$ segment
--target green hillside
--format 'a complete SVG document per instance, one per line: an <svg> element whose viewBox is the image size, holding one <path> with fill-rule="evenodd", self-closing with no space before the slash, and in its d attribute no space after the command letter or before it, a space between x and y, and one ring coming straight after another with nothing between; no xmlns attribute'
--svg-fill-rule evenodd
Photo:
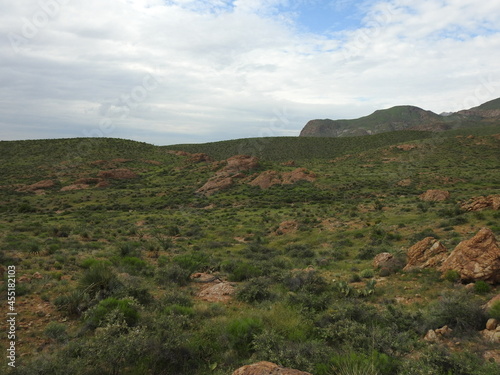
<svg viewBox="0 0 500 375"><path fill-rule="evenodd" d="M25 375L130 375L145 374L228 375L241 366L263 360L318 375L364 374L375 375L417 375L428 374L497 375L500 365L487 358L498 347L480 334L489 318L500 318L500 304L486 310L481 307L500 292L497 283L463 280L458 271L441 272L434 268L402 270L408 261L407 249L428 236L440 241L448 253L485 227L500 239L500 211L489 205L475 212L465 208L469 201L481 196L500 196L500 125L434 133L413 131L392 132L371 136L336 138L258 138L194 145L156 146L126 140L93 138L0 142L0 230L1 298L7 301L9 265L16 268L16 369L8 369L6 374ZM428 331L447 326L453 330L431 342L423 340ZM424 200L421 196L429 190L442 190L450 194L443 200ZM373 264L375 256L388 252L391 260L378 267ZM3 355L0 366L7 369L8 358ZM239 153L258 157L231 158Z"/></svg>

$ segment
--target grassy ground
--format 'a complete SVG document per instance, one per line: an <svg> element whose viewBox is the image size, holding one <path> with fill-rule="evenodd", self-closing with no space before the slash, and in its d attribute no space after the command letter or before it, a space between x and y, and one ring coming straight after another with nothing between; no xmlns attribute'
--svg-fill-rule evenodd
<svg viewBox="0 0 500 375"><path fill-rule="evenodd" d="M478 335L487 317L479 307L498 292L497 287L467 291L462 285L444 279L435 271L401 272L407 248L429 235L439 238L449 250L486 225L500 236L499 211L463 212L459 205L473 196L500 194L499 151L499 126L434 134L414 132L341 139L264 139L162 148L131 141L109 139L0 142L0 174L4 177L0 189L0 263L16 266L18 319L17 374L228 374L241 365L265 359L316 374L498 374L498 366L483 360L482 354L493 347ZM208 197L195 193L219 168L212 162L196 163L169 152L173 149L208 153L218 161L243 151L248 143L263 159L256 173L271 169L287 172L301 166L317 174L317 181L275 186L265 190L247 185L245 178L223 191ZM225 302L206 302L197 297L200 285L188 277L195 272L211 273L234 284L237 295ZM372 267L372 257L381 252L392 252L402 263L383 273ZM452 336L434 345L422 341L425 330L447 324L454 329ZM448 189L452 198L443 202L423 202L417 197L428 189ZM119 169L136 173L132 178L103 177L102 172ZM92 179L88 189L60 191L82 179ZM48 179L54 184L40 189L28 187ZM283 229L282 222L293 222L293 230ZM2 298L6 299L7 283L2 282ZM280 163L295 160L293 168Z"/></svg>

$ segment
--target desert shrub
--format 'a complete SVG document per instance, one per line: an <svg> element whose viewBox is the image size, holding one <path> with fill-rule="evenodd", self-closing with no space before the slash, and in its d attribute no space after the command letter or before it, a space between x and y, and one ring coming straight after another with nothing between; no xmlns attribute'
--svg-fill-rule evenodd
<svg viewBox="0 0 500 375"><path fill-rule="evenodd" d="M359 274L362 278L367 279L371 278L375 275L372 269L367 268L367 269L362 270Z"/></svg>
<svg viewBox="0 0 500 375"><path fill-rule="evenodd" d="M456 375L493 375L498 374L499 368L498 364L485 362L474 354L465 352L459 352L453 353L443 346L439 345L431 345L424 349L418 359L413 358L405 360L400 367L399 373L407 375L426 375L430 374L445 375L451 374Z"/></svg>
<svg viewBox="0 0 500 375"><path fill-rule="evenodd" d="M53 321L48 324L44 330L44 334L45 336L58 342L63 342L67 340L68 336L66 329L66 325L56 322Z"/></svg>
<svg viewBox="0 0 500 375"><path fill-rule="evenodd" d="M261 277L250 280L237 293L237 297L240 301L252 303L255 302L260 302L271 299L273 295L270 289L270 283L268 279Z"/></svg>
<svg viewBox="0 0 500 375"><path fill-rule="evenodd" d="M329 290L328 284L324 278L315 270L310 271L290 272L288 276L284 280L284 284L289 290L294 291L304 291L310 293L314 295L319 295Z"/></svg>
<svg viewBox="0 0 500 375"><path fill-rule="evenodd" d="M228 323L227 328L227 333L231 347L238 352L240 356L245 357L249 355L254 350L252 343L255 335L259 334L263 329L263 324L260 319L251 317L245 317L236 319Z"/></svg>
<svg viewBox="0 0 500 375"><path fill-rule="evenodd" d="M54 304L58 309L62 311L66 314L70 316L76 316L80 314L84 309L88 302L88 295L80 290L75 290L65 294L57 296L54 300Z"/></svg>
<svg viewBox="0 0 500 375"><path fill-rule="evenodd" d="M460 279L460 274L458 271L454 270L447 270L444 275L444 279L450 282L452 282L454 283L459 281Z"/></svg>
<svg viewBox="0 0 500 375"><path fill-rule="evenodd" d="M323 365L327 365L332 354L333 350L322 342L318 340L305 340L301 341L289 340L272 330L266 330L256 335L253 341L253 347L255 351L255 356L259 358L264 358L269 361L280 364L286 367L300 369L306 371L310 371L316 374L320 374L316 370Z"/></svg>
<svg viewBox="0 0 500 375"><path fill-rule="evenodd" d="M498 301L494 303L493 304L489 309L488 311L488 315L491 319L492 318L496 319L500 321L500 301Z"/></svg>
<svg viewBox="0 0 500 375"><path fill-rule="evenodd" d="M139 313L135 304L135 302L130 299L117 299L113 297L110 297L99 302L100 303L85 313L85 320L92 329L102 325L107 322L107 319L113 319L124 320L128 326L134 326L137 322L139 318ZM112 314L117 314L113 316Z"/></svg>
<svg viewBox="0 0 500 375"><path fill-rule="evenodd" d="M200 252L200 253L185 254L177 256L173 259L174 264L178 265L182 268L192 273L196 271L201 271L209 267L209 257L205 254Z"/></svg>
<svg viewBox="0 0 500 375"><path fill-rule="evenodd" d="M485 294L490 292L491 290L491 286L486 282L482 280L479 280L475 282L474 287L475 292L479 294Z"/></svg>
<svg viewBox="0 0 500 375"><path fill-rule="evenodd" d="M83 274L79 282L79 288L93 297L97 297L100 299L110 296L112 293L120 288L121 284L118 280L115 273L111 267L104 263L100 262L93 265L87 270Z"/></svg>
<svg viewBox="0 0 500 375"><path fill-rule="evenodd" d="M337 354L331 358L333 375L369 375L390 374L394 374L397 369L397 361L389 356L373 350L370 354L352 352Z"/></svg>
<svg viewBox="0 0 500 375"><path fill-rule="evenodd" d="M141 254L140 243L136 242L123 242L118 245L118 247L119 255L123 257L140 257Z"/></svg>
<svg viewBox="0 0 500 375"><path fill-rule="evenodd" d="M358 250L357 259L364 260L371 260L376 254L378 252L377 249L376 249L372 247L364 247Z"/></svg>
<svg viewBox="0 0 500 375"><path fill-rule="evenodd" d="M136 257L128 256L121 258L120 263L123 269L127 272L131 274L138 274L145 271L147 268L147 263L143 260Z"/></svg>
<svg viewBox="0 0 500 375"><path fill-rule="evenodd" d="M409 241L412 245L413 244L422 240L427 237L433 237L437 239L441 238L432 230L433 229L427 228L422 231L415 234L411 237L410 237Z"/></svg>
<svg viewBox="0 0 500 375"><path fill-rule="evenodd" d="M244 262L240 262L242 263L237 264L232 272L228 277L229 281L233 281L237 282L247 280L255 277L259 277L262 273L261 269L254 265Z"/></svg>
<svg viewBox="0 0 500 375"><path fill-rule="evenodd" d="M427 325L429 329L435 329L447 325L451 328L459 332L463 333L474 330L480 330L484 325L486 321L486 317L481 305L481 301L472 294L467 291L459 290L451 290L443 293L438 300L430 304L428 308L428 323Z"/></svg>
<svg viewBox="0 0 500 375"><path fill-rule="evenodd" d="M315 256L315 252L313 251L309 245L303 244L290 244L285 247L285 253L289 256L297 258L311 258Z"/></svg>
<svg viewBox="0 0 500 375"><path fill-rule="evenodd" d="M173 283L182 286L188 284L191 272L174 263L175 264L169 264L162 268L157 269L155 276L155 280L162 285L167 285Z"/></svg>

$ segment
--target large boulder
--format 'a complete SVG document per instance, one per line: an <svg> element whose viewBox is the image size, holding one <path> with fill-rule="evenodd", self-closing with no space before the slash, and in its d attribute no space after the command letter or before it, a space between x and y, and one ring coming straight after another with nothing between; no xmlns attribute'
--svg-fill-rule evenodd
<svg viewBox="0 0 500 375"><path fill-rule="evenodd" d="M482 280L492 283L500 283L500 250L493 232L487 228L482 228L475 236L458 244L451 254L443 263L439 270L443 272L450 270L454 270L458 271L462 280L471 282L472 281Z"/></svg>
<svg viewBox="0 0 500 375"><path fill-rule="evenodd" d="M461 205L461 208L466 211L477 211L481 210L486 209L500 210L500 195L491 195L486 197L482 196L473 198L467 202Z"/></svg>
<svg viewBox="0 0 500 375"><path fill-rule="evenodd" d="M270 362L263 361L255 364L244 366L234 371L232 375L311 375L310 373L292 369L282 367Z"/></svg>
<svg viewBox="0 0 500 375"><path fill-rule="evenodd" d="M432 202L443 201L447 200L450 198L450 194L448 191L440 190L427 190L427 191L419 196L420 199L424 201L434 201Z"/></svg>
<svg viewBox="0 0 500 375"><path fill-rule="evenodd" d="M407 254L407 264L403 270L406 271L416 268L436 268L440 266L447 257L448 253L446 247L439 241L432 237L426 237L408 249Z"/></svg>

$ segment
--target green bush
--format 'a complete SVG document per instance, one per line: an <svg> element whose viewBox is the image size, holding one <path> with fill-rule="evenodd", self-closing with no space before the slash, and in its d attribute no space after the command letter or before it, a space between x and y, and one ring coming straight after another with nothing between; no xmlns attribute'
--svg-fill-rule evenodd
<svg viewBox="0 0 500 375"><path fill-rule="evenodd" d="M155 280L162 285L167 285L173 283L178 285L183 286L188 284L191 273L190 271L183 268L177 264L169 264L162 268L157 269L155 276Z"/></svg>
<svg viewBox="0 0 500 375"><path fill-rule="evenodd" d="M475 292L479 294L486 294L490 292L491 290L491 286L486 282L482 280L479 280L475 282L474 287Z"/></svg>
<svg viewBox="0 0 500 375"><path fill-rule="evenodd" d="M89 325L90 327L95 328L104 324L110 318L116 318L120 320L123 319L128 326L134 326L137 322L139 318L139 313L133 300L127 299L118 299L111 297L98 302L100 303L88 311L85 316L85 320ZM113 313L117 315L114 317L110 316Z"/></svg>
<svg viewBox="0 0 500 375"><path fill-rule="evenodd" d="M428 329L435 329L447 325L451 328L463 333L468 331L479 330L483 328L486 321L486 316L481 306L482 302L475 296L467 291L459 290L451 290L443 293L438 300L430 304L428 308Z"/></svg>
<svg viewBox="0 0 500 375"><path fill-rule="evenodd" d="M370 278L374 277L374 271L371 269L365 269L360 272L360 276L363 278Z"/></svg>
<svg viewBox="0 0 500 375"><path fill-rule="evenodd" d="M460 274L458 271L454 270L447 270L444 275L444 279L450 282L452 282L454 283L459 281L460 279Z"/></svg>
<svg viewBox="0 0 500 375"><path fill-rule="evenodd" d="M228 277L229 281L239 282L242 281L261 276L262 272L261 269L249 263L242 262L242 263L237 264L232 272Z"/></svg>
<svg viewBox="0 0 500 375"><path fill-rule="evenodd" d="M115 273L112 268L103 262L99 262L91 266L82 276L79 282L79 287L83 292L99 299L103 299L111 295L115 291L121 287L121 284L118 280Z"/></svg>
<svg viewBox="0 0 500 375"><path fill-rule="evenodd" d="M260 302L271 299L273 295L270 289L270 281L262 277L260 278L253 279L246 283L237 293L237 297L240 301L252 303L253 302Z"/></svg>
<svg viewBox="0 0 500 375"><path fill-rule="evenodd" d="M239 318L232 321L227 325L227 333L231 347L238 352L240 356L245 357L249 355L253 351L253 347L252 343L255 335L259 334L263 329L263 324L261 320L257 318L247 317Z"/></svg>
<svg viewBox="0 0 500 375"><path fill-rule="evenodd" d="M493 304L488 311L488 315L491 319L492 318L496 319L500 321L500 301L498 301L494 303Z"/></svg>
<svg viewBox="0 0 500 375"><path fill-rule="evenodd" d="M56 322L50 322L46 327L44 330L44 335L49 338L55 340L59 342L63 342L67 340L68 336L68 335L66 331L66 325Z"/></svg>

